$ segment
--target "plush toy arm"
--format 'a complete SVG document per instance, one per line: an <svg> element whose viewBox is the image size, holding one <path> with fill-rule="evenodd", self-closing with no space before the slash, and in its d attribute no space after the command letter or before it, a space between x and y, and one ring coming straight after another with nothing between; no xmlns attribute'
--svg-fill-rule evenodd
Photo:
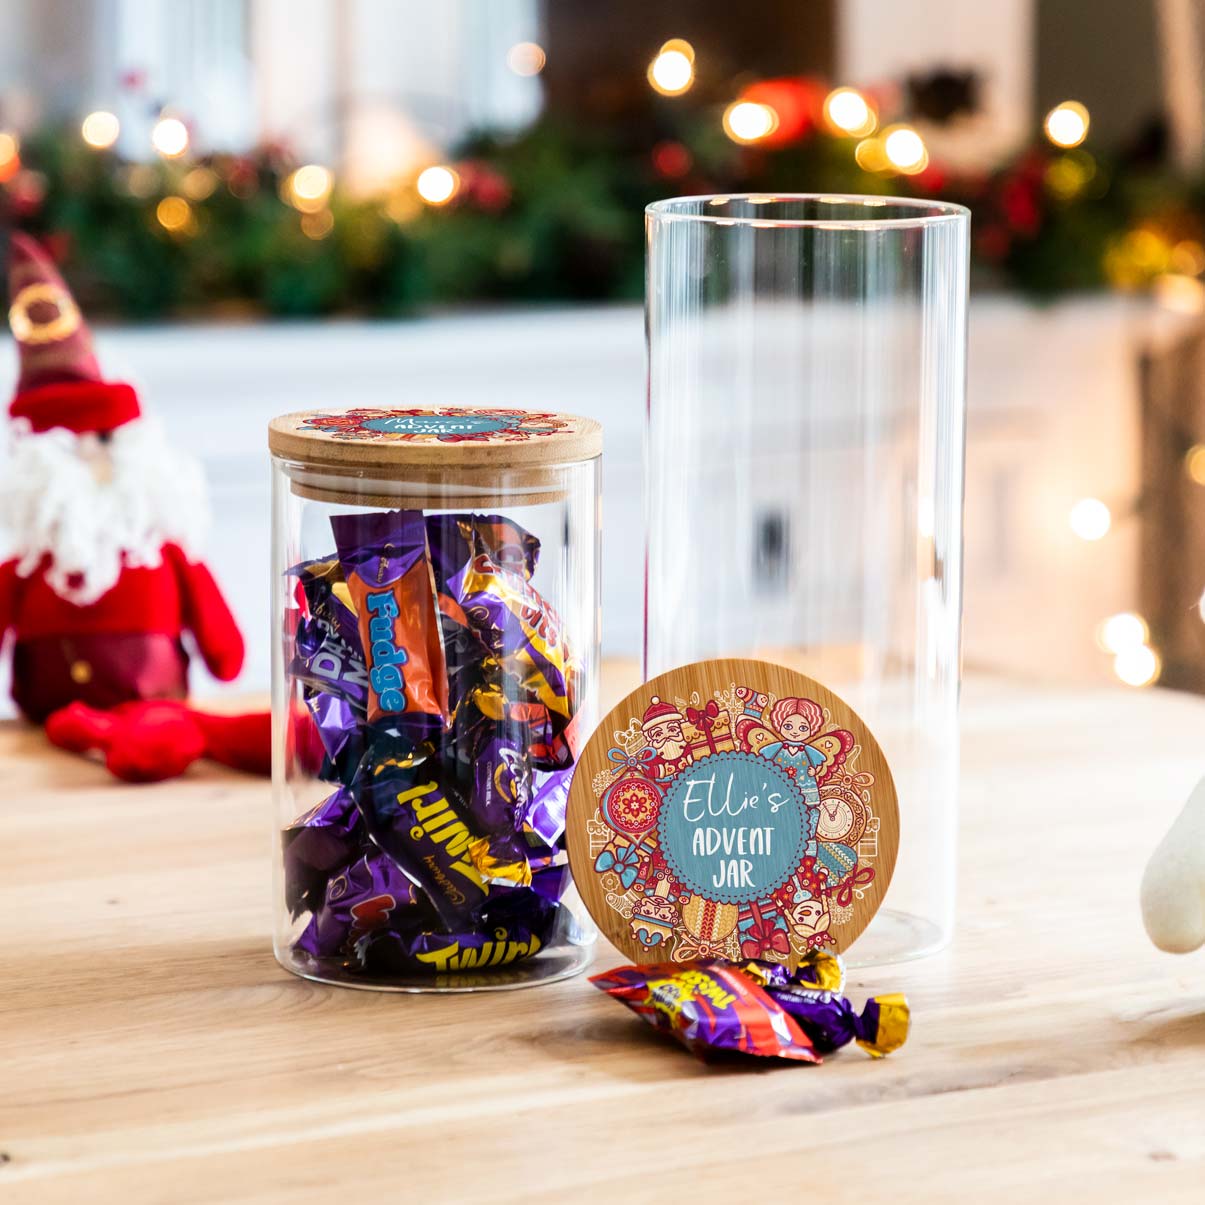
<svg viewBox="0 0 1205 1205"><path fill-rule="evenodd" d="M16 572L17 561L15 559L0 564L0 646L2 646L8 629L14 625L16 618L16 598L18 578Z"/></svg>
<svg viewBox="0 0 1205 1205"><path fill-rule="evenodd" d="M1174 953L1188 953L1205 945L1205 778L1195 788L1184 808L1148 863L1141 886L1141 905L1144 922L1149 936L1160 949Z"/></svg>
<svg viewBox="0 0 1205 1205"><path fill-rule="evenodd" d="M220 680L229 681L237 676L243 665L245 650L243 638L226 601L208 568L202 562L190 562L179 548L167 546L164 556L171 556L180 582L185 627L192 631L199 649L211 673Z"/></svg>

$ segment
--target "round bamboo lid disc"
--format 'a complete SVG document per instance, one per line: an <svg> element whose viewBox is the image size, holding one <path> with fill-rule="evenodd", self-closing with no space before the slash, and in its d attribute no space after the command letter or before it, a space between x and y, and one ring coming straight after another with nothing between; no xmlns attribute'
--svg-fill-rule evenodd
<svg viewBox="0 0 1205 1205"><path fill-rule="evenodd" d="M792 966L814 945L844 951L870 922L889 886L897 854L899 822L896 791L882 748L858 715L839 697L806 675L762 661L727 659L700 662L664 673L628 695L597 728L578 761L569 797L567 831L570 861L576 886L597 925L615 946L639 964L705 957L755 957Z"/></svg>
<svg viewBox="0 0 1205 1205"><path fill-rule="evenodd" d="M533 504L564 497L565 481L561 466L595 458L602 452L602 427L597 421L566 413L447 406L438 408L402 407L300 411L275 418L269 423L268 442L272 455L287 462L294 493L321 501L368 506L475 506Z"/></svg>

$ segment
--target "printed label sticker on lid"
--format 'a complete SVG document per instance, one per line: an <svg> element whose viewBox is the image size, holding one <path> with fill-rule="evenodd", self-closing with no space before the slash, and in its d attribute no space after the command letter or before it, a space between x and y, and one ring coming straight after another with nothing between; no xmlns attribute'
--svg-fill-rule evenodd
<svg viewBox="0 0 1205 1205"><path fill-rule="evenodd" d="M572 422L554 413L503 409L467 409L460 407L438 408L361 408L309 415L299 425L300 429L312 430L336 439L365 440L437 441L449 443L465 441L524 441L534 438L572 431Z"/></svg>
<svg viewBox="0 0 1205 1205"><path fill-rule="evenodd" d="M894 867L899 823L894 783L882 750L862 719L838 696L803 674L763 662L719 659L671 670L632 693L601 723L583 752L571 788L567 828L571 865L581 895L599 927L620 950L642 964L710 957L761 959L793 965L812 948L846 949L869 923L887 890Z"/></svg>

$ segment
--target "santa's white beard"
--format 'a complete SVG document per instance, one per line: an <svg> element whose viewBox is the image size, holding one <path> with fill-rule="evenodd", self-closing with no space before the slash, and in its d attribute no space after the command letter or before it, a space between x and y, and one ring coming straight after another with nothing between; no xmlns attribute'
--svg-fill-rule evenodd
<svg viewBox="0 0 1205 1205"><path fill-rule="evenodd" d="M198 549L209 519L203 473L197 463L170 446L158 421L144 417L119 426L105 442L93 433L78 435L60 428L34 435L25 423L13 424L8 461L0 469L0 520L10 536L19 576L29 576L47 561L46 580L59 596L78 605L88 605L103 596L116 582L123 567L158 566L164 543L177 543L187 552Z"/></svg>

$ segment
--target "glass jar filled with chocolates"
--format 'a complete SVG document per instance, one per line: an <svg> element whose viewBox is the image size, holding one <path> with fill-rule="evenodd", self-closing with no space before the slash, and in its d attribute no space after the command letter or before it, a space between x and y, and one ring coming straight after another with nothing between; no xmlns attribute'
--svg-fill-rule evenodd
<svg viewBox="0 0 1205 1205"><path fill-rule="evenodd" d="M577 750L596 722L599 657L599 470L602 434L598 423L572 415L514 410L416 407L310 411L276 418L268 428L273 467L274 791L277 837L274 947L282 966L306 977L356 986L410 990L462 990L523 985L573 975L589 961L595 931L572 886L565 850L565 808Z"/></svg>

